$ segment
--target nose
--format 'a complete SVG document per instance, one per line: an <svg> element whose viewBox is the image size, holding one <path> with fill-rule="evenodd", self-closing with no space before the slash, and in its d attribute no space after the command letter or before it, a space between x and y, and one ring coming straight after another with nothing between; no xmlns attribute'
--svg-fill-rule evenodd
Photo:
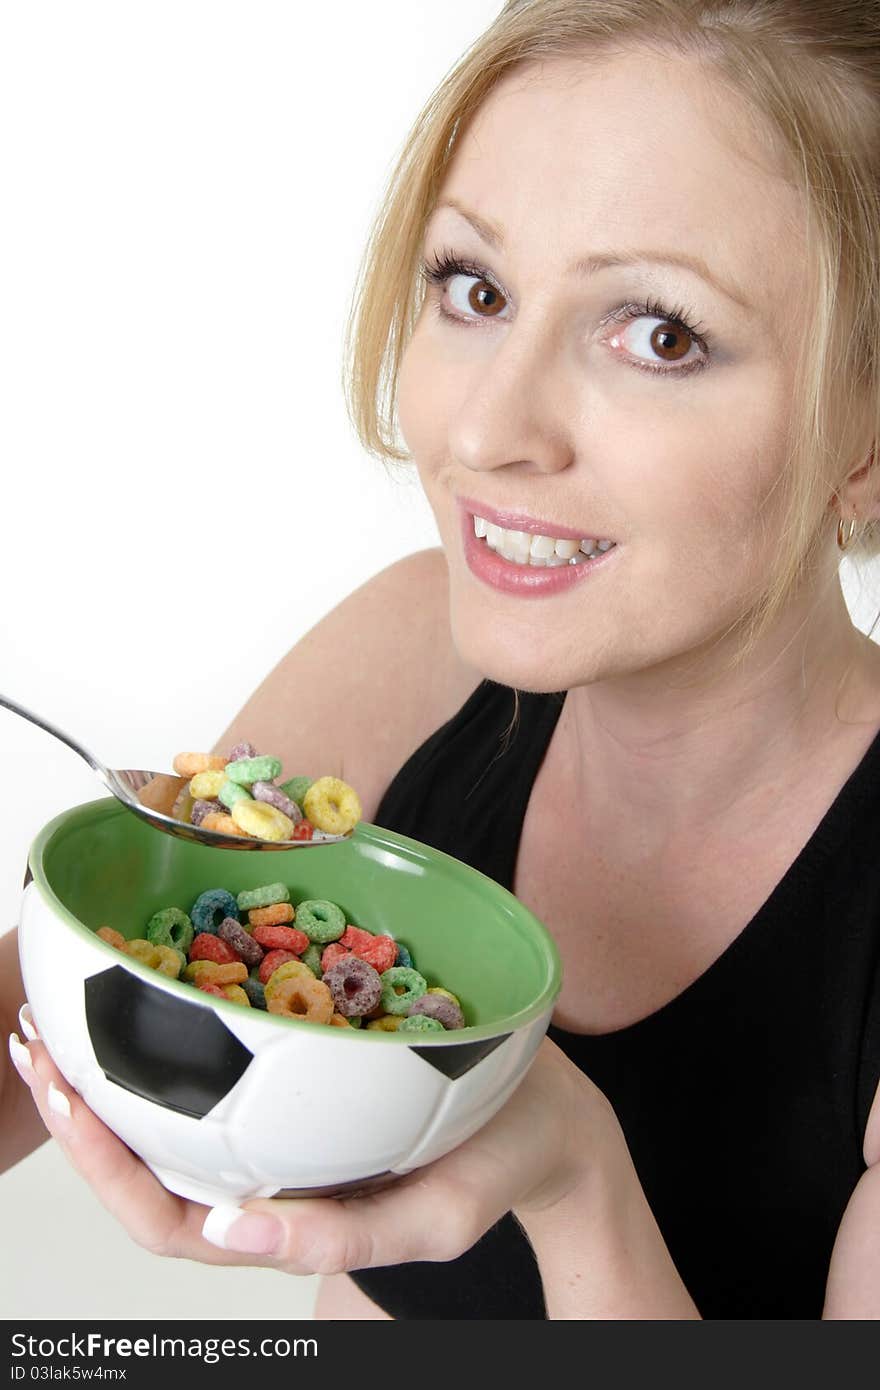
<svg viewBox="0 0 880 1390"><path fill-rule="evenodd" d="M561 471L573 463L574 451L568 424L575 414L571 401L566 407L564 379L566 374L552 343L539 331L529 331L522 320L483 356L477 358L468 373L466 390L450 421L449 449L453 459L474 472L489 472L512 464L536 473L549 474Z"/></svg>

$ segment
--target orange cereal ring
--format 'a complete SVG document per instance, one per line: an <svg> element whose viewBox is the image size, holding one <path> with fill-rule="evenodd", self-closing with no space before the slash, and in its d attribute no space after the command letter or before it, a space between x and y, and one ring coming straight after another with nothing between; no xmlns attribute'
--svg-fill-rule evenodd
<svg viewBox="0 0 880 1390"><path fill-rule="evenodd" d="M201 821L202 828L240 837L247 837L247 833L240 828L230 815L220 812L209 812Z"/></svg>
<svg viewBox="0 0 880 1390"><path fill-rule="evenodd" d="M267 1011L282 1016L324 1024L330 1024L334 1011L332 995L327 986L313 977L309 971L309 977L294 975L280 982L270 994L267 987L266 996Z"/></svg>
<svg viewBox="0 0 880 1390"><path fill-rule="evenodd" d="M117 949L122 950L126 943L126 939L121 933L109 926L102 926L97 930L96 934L109 944Z"/></svg>
<svg viewBox="0 0 880 1390"><path fill-rule="evenodd" d="M279 925L293 921L295 917L295 909L291 903L287 902L250 910L248 914L248 920L251 928Z"/></svg>
<svg viewBox="0 0 880 1390"><path fill-rule="evenodd" d="M351 1026L347 1018L335 1011L330 1020L330 1024L333 1026L342 1027L349 1027Z"/></svg>
<svg viewBox="0 0 880 1390"><path fill-rule="evenodd" d="M222 771L225 767L225 759L221 756L202 753L184 752L175 756L172 765L175 773L185 778L190 779L202 772L213 771Z"/></svg>

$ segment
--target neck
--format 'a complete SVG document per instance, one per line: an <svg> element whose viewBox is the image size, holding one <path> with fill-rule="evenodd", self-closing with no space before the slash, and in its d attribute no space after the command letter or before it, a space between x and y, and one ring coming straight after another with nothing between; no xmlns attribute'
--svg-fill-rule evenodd
<svg viewBox="0 0 880 1390"><path fill-rule="evenodd" d="M762 805L773 806L778 789L792 789L798 774L830 748L839 749L838 736L859 740L852 726L860 723L866 747L880 718L880 650L852 626L839 584L834 582L819 602L815 592L805 593L790 606L739 667L730 671L730 645L688 655L688 660L604 680L569 691L561 718L575 804L591 808L590 817L619 837L627 820L658 848L674 838L699 836L707 825L749 820Z"/></svg>

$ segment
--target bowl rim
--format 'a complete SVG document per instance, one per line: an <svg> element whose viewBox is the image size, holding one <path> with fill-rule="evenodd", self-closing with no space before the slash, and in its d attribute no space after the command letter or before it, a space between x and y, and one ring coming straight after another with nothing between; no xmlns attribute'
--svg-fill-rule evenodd
<svg viewBox="0 0 880 1390"><path fill-rule="evenodd" d="M390 848L411 859L444 860L453 871L484 880L495 894L510 900L512 914L539 941L547 971L543 988L529 1006L494 1021L436 1033L404 1033L362 1028L323 1027L335 1038L367 1038L381 1044L419 1046L441 1046L460 1045L506 1035L522 1029L550 1010L561 989L562 967L558 947L547 927L508 889L469 864L427 844L363 820L356 827L351 838L338 846L331 844L321 849L321 854L332 855L358 839L366 840L378 848ZM105 816L134 815L112 795L83 803L61 812L37 831L28 853L28 864L34 886L53 911L82 938L112 959L134 972L155 987L183 996L192 1003L215 1010L219 1007L227 1017L241 1018L242 1005L197 990L189 983L160 973L133 957L124 955L74 916L50 887L43 861L54 837L80 821L92 821L103 812ZM248 1010L249 1019L264 1016L259 1026L279 1025L314 1031L315 1025L305 1020L276 1015L260 1009ZM212 853L234 854L239 851L210 848Z"/></svg>

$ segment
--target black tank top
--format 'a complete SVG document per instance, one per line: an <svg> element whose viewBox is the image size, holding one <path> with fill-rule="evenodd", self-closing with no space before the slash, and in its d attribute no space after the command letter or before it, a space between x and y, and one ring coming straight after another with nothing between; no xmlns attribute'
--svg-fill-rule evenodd
<svg viewBox="0 0 880 1390"><path fill-rule="evenodd" d="M879 733L799 855L747 926L708 969L671 1002L630 1026L602 1035L579 1035L551 1025L549 1035L609 1098L622 1125L638 1176L679 1273L704 1319L820 1319L832 1246L848 1199L864 1168L861 1143L880 1072L880 737ZM566 697L520 693L519 725L506 737L513 713L513 690L484 680L455 715L420 747L395 776L376 813L376 823L447 851L511 889L526 803ZM351 1276L367 1295L395 1318L502 1319L546 1317L542 1288L531 1246L509 1213L460 1259L357 1271Z"/></svg>

